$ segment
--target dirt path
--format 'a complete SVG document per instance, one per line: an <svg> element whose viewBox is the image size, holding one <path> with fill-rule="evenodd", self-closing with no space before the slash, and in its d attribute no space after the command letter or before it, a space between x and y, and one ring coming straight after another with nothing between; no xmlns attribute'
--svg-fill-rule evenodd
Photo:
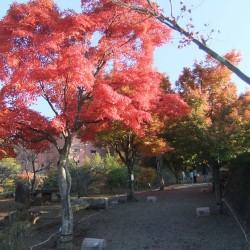
<svg viewBox="0 0 250 250"><path fill-rule="evenodd" d="M212 187L204 184L187 185L175 186L171 187L164 191L155 191L139 193L136 194L137 202L121 203L117 204L106 210L83 210L74 217L78 221L82 219L82 223L77 223L77 236L75 239L73 248L67 248L66 250L72 249L76 250L81 249L82 240L86 237L91 238L106 239L107 250L141 250L145 249L154 250L248 250L245 238L233 216L227 209L223 215L218 214L216 208L214 194L211 192L201 192L201 189ZM35 235L29 242L29 247L45 240L59 229L60 224L56 226L42 230ZM211 216L201 217L196 217L196 207L209 207L211 212ZM62 249L54 244L49 244L34 248L32 250L45 249ZM156 202L146 200L148 196L156 197Z"/></svg>
<svg viewBox="0 0 250 250"><path fill-rule="evenodd" d="M202 186L198 186L179 189L146 193L137 195L138 202L119 204L104 212L92 217L88 222L88 237L98 238L106 240L108 250L138 250L142 249L173 250L224 250L237 250L248 249L245 239L234 218L228 211L223 215L219 215L216 210L214 197L212 193L201 193ZM203 217L196 217L196 207L210 207L211 212L211 216ZM157 196L157 202L147 202L147 195L153 196Z"/></svg>

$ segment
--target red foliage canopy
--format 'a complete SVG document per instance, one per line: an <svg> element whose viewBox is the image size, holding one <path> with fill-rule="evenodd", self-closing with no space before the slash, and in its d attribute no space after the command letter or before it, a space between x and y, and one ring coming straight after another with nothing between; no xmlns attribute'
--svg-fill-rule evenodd
<svg viewBox="0 0 250 250"><path fill-rule="evenodd" d="M70 10L61 12L52 0L35 0L24 4L13 3L6 16L0 21L0 80L4 83L0 93L1 111L6 110L6 114L0 118L0 127L9 129L15 138L24 139L29 143L47 140L53 143L59 135L75 135L78 131L87 135L85 139L89 138L90 134L101 128L108 120L119 120L125 123L137 133L141 128L141 122L150 119L149 110L151 104L161 98L163 106L168 105L169 113L181 100L168 96L162 97L159 90L162 77L152 66L154 48L170 41L170 31L152 18L146 18L135 12L127 11L120 7L103 0L97 1L83 1L83 12L79 14ZM47 117L35 111L31 108L42 96L54 113L54 117ZM174 110L176 114L181 111Z"/></svg>

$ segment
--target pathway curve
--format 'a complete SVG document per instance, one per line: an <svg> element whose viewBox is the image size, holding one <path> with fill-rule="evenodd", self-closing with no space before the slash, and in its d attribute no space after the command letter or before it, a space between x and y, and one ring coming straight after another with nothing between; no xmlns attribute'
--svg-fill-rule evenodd
<svg viewBox="0 0 250 250"><path fill-rule="evenodd" d="M223 215L217 214L213 192L201 192L201 189L209 187L202 184L190 185L176 186L164 191L153 191L146 193L137 194L138 202L134 202L119 204L97 215L90 218L84 225L88 231L88 237L93 238L106 239L107 250L140 250L144 249L165 250L243 250L248 249L245 238L233 216L230 211L226 211ZM209 207L211 212L211 216L199 217L196 216L196 207ZM147 202L147 196L156 196L158 201L152 202Z"/></svg>

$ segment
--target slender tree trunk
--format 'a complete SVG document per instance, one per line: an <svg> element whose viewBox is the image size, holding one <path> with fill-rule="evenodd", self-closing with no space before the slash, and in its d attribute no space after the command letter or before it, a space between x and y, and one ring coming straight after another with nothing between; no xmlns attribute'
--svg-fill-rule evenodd
<svg viewBox="0 0 250 250"><path fill-rule="evenodd" d="M174 175L176 184L179 184L179 174L178 176L179 172L178 170L175 166L175 163L173 161L169 160L169 165L168 165L170 170L172 173Z"/></svg>
<svg viewBox="0 0 250 250"><path fill-rule="evenodd" d="M82 197L81 196L81 190L80 186L79 173L78 167L78 163L76 160L75 164L76 176L76 182L77 190L78 198Z"/></svg>
<svg viewBox="0 0 250 250"><path fill-rule="evenodd" d="M176 184L179 184L180 183L179 179L179 175L178 171L175 171L174 174L176 182Z"/></svg>
<svg viewBox="0 0 250 250"><path fill-rule="evenodd" d="M163 156L161 155L156 157L157 165L157 170L158 180L159 190L162 190L160 191L164 190L164 182L162 174L163 162Z"/></svg>
<svg viewBox="0 0 250 250"><path fill-rule="evenodd" d="M220 178L220 171L219 166L218 164L214 164L213 167L213 182L215 194L216 202L218 209L218 210L221 214L223 213L222 192Z"/></svg>
<svg viewBox="0 0 250 250"><path fill-rule="evenodd" d="M33 174L33 178L31 182L31 192L34 192L35 190L36 176L35 161L30 162L32 163Z"/></svg>
<svg viewBox="0 0 250 250"><path fill-rule="evenodd" d="M28 181L29 189L31 189L31 180L30 179L28 170L27 165L29 163L26 162L25 170Z"/></svg>
<svg viewBox="0 0 250 250"><path fill-rule="evenodd" d="M73 240L73 214L70 201L71 180L71 177L69 171L68 159L67 155L61 155L60 160L57 165L58 170L59 186L61 196L62 208L62 222L61 233L60 242L64 243L69 242Z"/></svg>
<svg viewBox="0 0 250 250"><path fill-rule="evenodd" d="M136 201L136 199L134 197L134 180L133 167L129 166L127 166L128 172L128 186L127 201Z"/></svg>

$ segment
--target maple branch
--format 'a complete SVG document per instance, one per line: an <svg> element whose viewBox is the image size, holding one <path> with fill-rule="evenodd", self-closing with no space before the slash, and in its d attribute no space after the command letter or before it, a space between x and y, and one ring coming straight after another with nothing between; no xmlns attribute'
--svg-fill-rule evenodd
<svg viewBox="0 0 250 250"><path fill-rule="evenodd" d="M95 78L97 75L106 63L106 61L108 60L104 59L98 63L96 70L93 75L94 75ZM111 55L111 52L110 53Z"/></svg>
<svg viewBox="0 0 250 250"><path fill-rule="evenodd" d="M94 77L96 77L96 76L100 71L106 63L107 61L107 59L104 59L99 61L95 72L94 73ZM124 46L130 42L132 40L136 38L136 36L134 35L131 37L126 41L117 47L120 48ZM110 56L113 52L113 47L112 47L108 49L106 54L104 54L103 58ZM141 22L145 21L148 17L146 18L142 21ZM109 53L108 50L111 50ZM111 27L111 24L110 25Z"/></svg>
<svg viewBox="0 0 250 250"><path fill-rule="evenodd" d="M54 113L56 115L58 115L58 113L54 107L47 94L46 93L44 85L41 81L39 84L43 92L43 95L42 96L47 102Z"/></svg>
<svg viewBox="0 0 250 250"><path fill-rule="evenodd" d="M57 140L56 140L47 132L43 130L37 129L30 126L26 126L26 124L21 123L23 122L18 122L19 125L24 126L29 130L42 135L42 137L38 139L36 139L28 140L27 137L20 134L15 135L26 142L35 142L33 143L41 142L45 140L47 140L53 144L56 148L58 150L59 150L59 146L58 145ZM25 129L20 129L19 132L25 131Z"/></svg>
<svg viewBox="0 0 250 250"><path fill-rule="evenodd" d="M125 3L120 0L111 0L112 3L119 5L123 7L137 12L142 14L149 15L156 18L156 19L170 28L178 32L186 37L192 42L198 46L198 48L208 54L216 60L221 63L234 73L242 80L249 85L250 85L250 77L245 74L237 67L224 57L220 55L208 47L202 42L192 36L189 32L185 31L182 27L178 25L174 17L173 16L173 20L161 14L156 13L154 10L150 10L143 7L131 5Z"/></svg>
<svg viewBox="0 0 250 250"><path fill-rule="evenodd" d="M224 57L220 55L211 49L204 43L193 37L190 33L186 31L181 27L176 23L178 22L173 21L168 18L161 15L162 16L157 16L156 19L165 24L169 27L180 33L186 37L195 44L197 45L200 50L202 50L221 63L234 73L241 79L245 82L250 85L250 77L249 77L245 74L237 67Z"/></svg>
<svg viewBox="0 0 250 250"><path fill-rule="evenodd" d="M170 14L173 20L175 20L173 13L173 9L172 0L169 0L170 6Z"/></svg>
<svg viewBox="0 0 250 250"><path fill-rule="evenodd" d="M68 108L67 96L68 84L68 76L66 76L65 79L65 86L63 88L63 93L64 107L64 112L66 112Z"/></svg>
<svg viewBox="0 0 250 250"><path fill-rule="evenodd" d="M147 0L148 3L151 9L154 10L154 8L153 8L151 0Z"/></svg>
<svg viewBox="0 0 250 250"><path fill-rule="evenodd" d="M122 154L121 150L119 150L119 146L118 145L111 142L110 143L111 145L114 149L116 153L117 153L124 164L126 163L124 156Z"/></svg>
<svg viewBox="0 0 250 250"><path fill-rule="evenodd" d="M83 121L84 124L92 124L99 123L105 120L103 119L98 119L100 120L95 120Z"/></svg>
<svg viewBox="0 0 250 250"><path fill-rule="evenodd" d="M78 87L78 94L77 109L76 115L74 119L74 125L73 127L75 131L79 129L79 120L80 114L84 101L85 97L84 99L84 88L82 87ZM90 94L89 92L88 96Z"/></svg>

